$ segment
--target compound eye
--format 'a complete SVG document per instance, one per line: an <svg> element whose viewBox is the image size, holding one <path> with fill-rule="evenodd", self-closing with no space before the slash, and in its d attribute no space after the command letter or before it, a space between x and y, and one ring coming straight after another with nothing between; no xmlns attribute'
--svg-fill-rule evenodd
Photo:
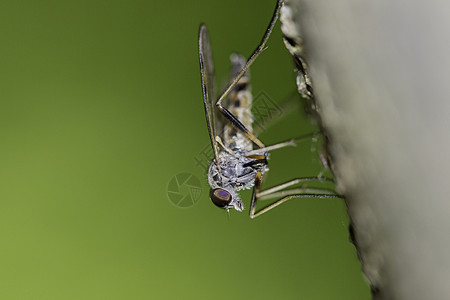
<svg viewBox="0 0 450 300"><path fill-rule="evenodd" d="M210 192L210 197L213 203L217 206L221 208L225 208L231 204L232 198L231 194L227 191L223 189L219 188L215 188L217 189L211 189Z"/></svg>

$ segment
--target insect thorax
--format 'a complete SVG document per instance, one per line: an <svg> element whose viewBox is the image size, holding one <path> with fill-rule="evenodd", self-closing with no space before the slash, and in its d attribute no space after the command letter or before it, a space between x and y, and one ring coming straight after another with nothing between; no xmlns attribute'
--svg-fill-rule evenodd
<svg viewBox="0 0 450 300"><path fill-rule="evenodd" d="M248 189L253 187L257 171L265 172L267 166L266 162L243 156L245 152L236 148L233 151L235 155L232 155L227 152L223 151L219 154L219 158L220 172L214 159L211 163L208 172L208 181L211 188L224 188L230 191L238 191L244 189Z"/></svg>

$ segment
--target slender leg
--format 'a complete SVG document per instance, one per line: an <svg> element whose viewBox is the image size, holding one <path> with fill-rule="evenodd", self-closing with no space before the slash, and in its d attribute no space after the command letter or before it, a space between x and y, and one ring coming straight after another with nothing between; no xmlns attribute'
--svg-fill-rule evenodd
<svg viewBox="0 0 450 300"><path fill-rule="evenodd" d="M259 191L261 187L262 183L262 173L259 171L256 175L254 189L253 187L253 191L250 209L250 218L252 218L252 219L257 216L258 212L255 216L256 201L257 203L256 195Z"/></svg>
<svg viewBox="0 0 450 300"><path fill-rule="evenodd" d="M229 111L226 108L222 106L222 102L236 85L245 73L263 50L265 50L265 46L269 38L278 17L278 14L282 4L283 0L278 0L276 6L274 13L267 29L260 43L247 61L245 65L242 69L230 83L221 95L217 101L216 104L217 107L232 124L260 148L265 147L263 143L251 132Z"/></svg>
<svg viewBox="0 0 450 300"><path fill-rule="evenodd" d="M319 177L305 177L301 178L296 178L287 182L278 185L263 191L261 191L255 195L259 198L257 199L263 200L260 198L265 197L265 199L268 199L267 195L271 197L269 198L277 197L273 195L273 194L279 191L287 188L294 185L304 182L334 182L334 180L329 178ZM322 189L318 189L316 190L320 190Z"/></svg>
<svg viewBox="0 0 450 300"><path fill-rule="evenodd" d="M301 141L307 140L319 135L321 133L319 132L313 132L313 133L305 135L295 138L282 142L269 146L249 151L245 153L245 156L250 157L254 155L258 154L262 152L266 152L286 147L291 146L296 146L297 143Z"/></svg>
<svg viewBox="0 0 450 300"><path fill-rule="evenodd" d="M271 188L265 191L260 192L262 184L262 175L259 171L256 176L253 192L250 210L250 218L254 218L259 216L285 202L294 198L318 198L322 199L331 198L343 198L341 195L335 194L332 190L312 188L302 188L290 190L287 190L280 192L279 191L293 185L301 182L314 181L327 181L331 182L334 180L327 178L310 177L306 178L298 178L279 185ZM257 200L262 200L277 197L282 196L282 198L267 206L255 212L256 208Z"/></svg>

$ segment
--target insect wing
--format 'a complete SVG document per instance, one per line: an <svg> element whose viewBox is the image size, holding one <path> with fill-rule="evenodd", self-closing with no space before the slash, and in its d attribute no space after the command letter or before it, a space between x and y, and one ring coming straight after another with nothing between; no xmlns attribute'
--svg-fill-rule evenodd
<svg viewBox="0 0 450 300"><path fill-rule="evenodd" d="M207 124L216 163L219 168L218 159L218 155L219 151L217 143L215 139L216 135L216 126L214 112L215 108L214 99L215 101L214 80L214 68L213 64L208 32L206 26L202 24L199 31L199 54L201 75L203 96L206 119L207 119Z"/></svg>

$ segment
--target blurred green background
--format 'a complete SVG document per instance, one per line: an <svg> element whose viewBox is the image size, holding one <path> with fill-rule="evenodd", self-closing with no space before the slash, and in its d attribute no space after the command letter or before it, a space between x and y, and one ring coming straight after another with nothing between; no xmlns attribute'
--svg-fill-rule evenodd
<svg viewBox="0 0 450 300"><path fill-rule="evenodd" d="M232 212L230 217L210 203L205 171L193 161L209 142L201 97L197 39L199 22L208 24L219 84L224 84L228 78L230 53L236 51L248 56L257 45L271 17L275 1L58 1L0 1L0 299L334 299L370 299L370 293L361 273L354 247L348 241L348 221L343 200L294 200L254 220L249 219L247 209L242 213ZM263 92L274 101L280 101L296 90L292 61L283 45L278 24L265 52L252 68L253 92ZM322 168L309 141L294 148L281 150L272 154L266 187L297 176L316 176ZM203 190L199 202L188 208L178 208L168 200L167 190L170 179L182 172L191 173L201 181ZM260 136L267 144L314 131L300 108ZM244 203L248 208L250 193L243 193Z"/></svg>

